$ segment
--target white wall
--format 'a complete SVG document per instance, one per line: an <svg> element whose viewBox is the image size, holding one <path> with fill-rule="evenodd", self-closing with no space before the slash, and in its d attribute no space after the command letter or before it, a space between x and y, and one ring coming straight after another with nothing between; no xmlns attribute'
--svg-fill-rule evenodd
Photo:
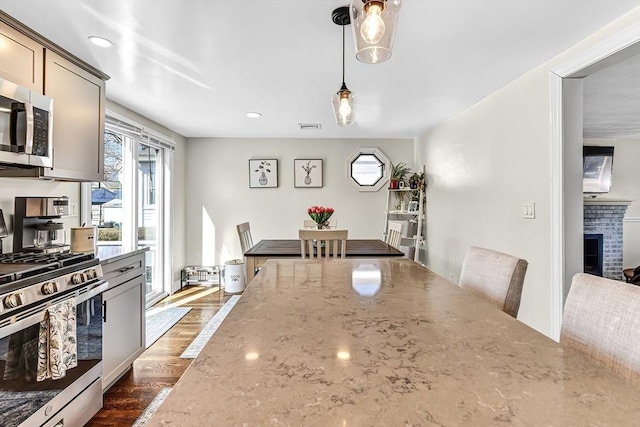
<svg viewBox="0 0 640 427"><path fill-rule="evenodd" d="M79 209L80 203L80 184L69 182L62 182L34 179L10 178L0 178L0 208L3 212L4 218L10 233L9 237L2 239L2 253L13 252L13 247L14 201L15 197L50 197L69 196L70 209L75 209L75 213L59 220L65 224L67 241L70 241L69 227L76 227L80 225Z"/></svg>
<svg viewBox="0 0 640 427"><path fill-rule="evenodd" d="M406 139L367 140L349 139L229 139L209 138L205 139L188 139L186 161L186 219L187 263L194 265L211 265L242 257L236 225L246 221L250 222L254 243L266 238L296 239L304 219L309 219L305 209L313 205L331 206L336 210L334 217L339 228L349 228L349 238L381 238L385 219L386 189L375 192L357 192L346 179L346 160L360 147L378 147L394 163L404 162L409 165L413 164L414 141ZM279 188L249 188L248 159L278 159ZM293 177L294 159L323 159L324 183L323 188L294 188Z"/></svg>
<svg viewBox="0 0 640 427"><path fill-rule="evenodd" d="M640 8L636 8L582 42L529 72L462 112L421 136L417 151L422 157L417 161L425 163L428 176L426 236L427 246L426 265L447 278L451 272L457 282L466 249L471 245L484 246L527 259L529 263L518 319L547 335L551 334L552 303L551 296L550 217L551 213L549 71L571 57L628 26L640 22ZM532 220L521 219L522 204L528 200L536 203L536 218Z"/></svg>
<svg viewBox="0 0 640 427"><path fill-rule="evenodd" d="M624 268L628 268L640 266L640 139L618 139L614 140L598 139L584 139L584 145L595 146L610 146L614 147L613 171L611 189L609 193L598 196L600 198L607 198L633 200L626 212L623 225L623 235L624 243L623 264Z"/></svg>

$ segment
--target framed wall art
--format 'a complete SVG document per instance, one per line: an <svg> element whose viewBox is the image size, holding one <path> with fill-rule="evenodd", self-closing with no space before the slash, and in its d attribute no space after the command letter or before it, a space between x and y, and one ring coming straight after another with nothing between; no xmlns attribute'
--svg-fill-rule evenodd
<svg viewBox="0 0 640 427"><path fill-rule="evenodd" d="M294 187L299 188L319 188L323 187L323 159L294 159Z"/></svg>
<svg viewBox="0 0 640 427"><path fill-rule="evenodd" d="M273 188L278 187L278 159L249 159L249 188Z"/></svg>

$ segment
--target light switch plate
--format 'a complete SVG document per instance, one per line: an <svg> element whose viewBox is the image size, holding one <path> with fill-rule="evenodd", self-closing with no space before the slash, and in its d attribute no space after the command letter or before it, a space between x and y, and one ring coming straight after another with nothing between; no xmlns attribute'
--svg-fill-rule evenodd
<svg viewBox="0 0 640 427"><path fill-rule="evenodd" d="M535 219L535 202L525 202L522 207L522 218L527 219Z"/></svg>

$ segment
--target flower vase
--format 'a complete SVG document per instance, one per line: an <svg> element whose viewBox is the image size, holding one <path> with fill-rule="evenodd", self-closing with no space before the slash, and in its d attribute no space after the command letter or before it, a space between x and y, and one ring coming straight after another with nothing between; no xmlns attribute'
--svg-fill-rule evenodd
<svg viewBox="0 0 640 427"><path fill-rule="evenodd" d="M268 182L268 180L264 171L262 171L258 181L259 181L260 185L266 185Z"/></svg>
<svg viewBox="0 0 640 427"><path fill-rule="evenodd" d="M312 181L310 176L308 173L304 179L304 184L306 185L310 185Z"/></svg>

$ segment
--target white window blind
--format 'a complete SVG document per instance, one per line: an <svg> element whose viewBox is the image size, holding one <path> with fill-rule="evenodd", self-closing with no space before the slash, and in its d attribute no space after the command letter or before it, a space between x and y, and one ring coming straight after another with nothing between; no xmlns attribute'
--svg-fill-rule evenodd
<svg viewBox="0 0 640 427"><path fill-rule="evenodd" d="M141 125L125 117L111 111L107 111L105 115L105 120L106 128L130 137L138 141L155 148L163 148L175 151L175 144L172 138L153 129Z"/></svg>

